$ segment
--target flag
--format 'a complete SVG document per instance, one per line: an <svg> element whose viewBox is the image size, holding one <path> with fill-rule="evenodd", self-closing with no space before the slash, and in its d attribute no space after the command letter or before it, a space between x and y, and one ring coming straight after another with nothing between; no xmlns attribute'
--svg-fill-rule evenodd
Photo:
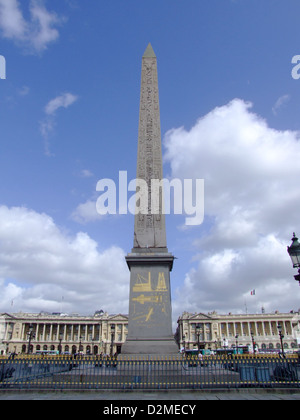
<svg viewBox="0 0 300 420"><path fill-rule="evenodd" d="M253 297L256 293L255 294L255 289L254 289L252 291L251 289L251 294Z"/></svg>

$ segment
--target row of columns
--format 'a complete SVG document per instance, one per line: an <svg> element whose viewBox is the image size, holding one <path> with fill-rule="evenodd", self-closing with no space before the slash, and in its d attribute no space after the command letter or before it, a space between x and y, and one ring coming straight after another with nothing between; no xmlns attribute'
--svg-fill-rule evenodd
<svg viewBox="0 0 300 420"><path fill-rule="evenodd" d="M62 340L62 342L72 342L76 341L91 342L110 341L112 332L111 327L112 324L102 325L104 324L62 324L56 323L52 324L46 323L24 323L22 326L20 340L27 341L30 326L32 324L34 336L33 341L49 342ZM115 324L114 337L114 341L120 341L119 338L124 342L126 335L125 324ZM4 340L8 340L7 336Z"/></svg>
<svg viewBox="0 0 300 420"><path fill-rule="evenodd" d="M277 326L280 324L282 327L282 331L283 335L292 335L292 326L291 321L261 321L257 322L221 322L221 331L218 332L223 336L227 337L231 336L235 337L236 335L243 336L250 336L252 331L254 336L268 336L279 335L279 331Z"/></svg>
<svg viewBox="0 0 300 420"><path fill-rule="evenodd" d="M181 342L196 342L199 334L199 342L212 342L217 341L220 337L224 339L230 338L234 339L237 335L240 337L251 337L251 332L256 337L266 337L279 336L278 324L282 326L282 333L285 337L292 336L293 329L291 320L284 321L282 320L272 320L268 321L244 321L240 322L238 321L218 322L216 328L212 328L213 323L189 322L183 321Z"/></svg>

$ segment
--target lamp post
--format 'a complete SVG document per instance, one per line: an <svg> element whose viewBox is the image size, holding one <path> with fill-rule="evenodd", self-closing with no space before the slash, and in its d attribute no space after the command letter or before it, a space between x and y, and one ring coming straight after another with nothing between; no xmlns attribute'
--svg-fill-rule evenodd
<svg viewBox="0 0 300 420"><path fill-rule="evenodd" d="M287 251L291 259L293 266L293 268L298 268L298 275L296 275L294 276L295 280L299 282L299 286L300 284L300 242L299 244L298 239L295 234L294 232L293 234L292 243L288 248L287 246Z"/></svg>
<svg viewBox="0 0 300 420"><path fill-rule="evenodd" d="M111 350L110 355L112 358L113 354L113 347L114 343L115 329L115 324L111 324Z"/></svg>
<svg viewBox="0 0 300 420"><path fill-rule="evenodd" d="M80 355L83 351L82 340L82 336L80 336L79 349L79 353Z"/></svg>
<svg viewBox="0 0 300 420"><path fill-rule="evenodd" d="M30 351L31 341L33 337L34 339L35 335L33 332L33 326L31 323L29 326L29 330L27 334L28 336L28 341L29 339L28 345L27 354L30 354Z"/></svg>
<svg viewBox="0 0 300 420"><path fill-rule="evenodd" d="M186 342L188 333L186 333L188 332L184 333L183 338L183 349L185 353L186 347Z"/></svg>
<svg viewBox="0 0 300 420"><path fill-rule="evenodd" d="M59 355L61 355L62 351L62 343L61 345L63 337L63 333L60 333L59 336Z"/></svg>
<svg viewBox="0 0 300 420"><path fill-rule="evenodd" d="M251 331L252 344L253 348L254 356L256 353L256 347L255 349L256 344L254 340L254 333Z"/></svg>
<svg viewBox="0 0 300 420"><path fill-rule="evenodd" d="M200 324L196 324L196 328L197 342L197 349L199 353L200 347Z"/></svg>
<svg viewBox="0 0 300 420"><path fill-rule="evenodd" d="M238 333L235 337L236 341L236 354L238 354L238 340L239 336Z"/></svg>
<svg viewBox="0 0 300 420"><path fill-rule="evenodd" d="M278 323L277 328L279 332L279 336L281 345L282 354L284 358L285 356L283 344L283 340L284 336L282 333L282 327L280 323L279 325Z"/></svg>

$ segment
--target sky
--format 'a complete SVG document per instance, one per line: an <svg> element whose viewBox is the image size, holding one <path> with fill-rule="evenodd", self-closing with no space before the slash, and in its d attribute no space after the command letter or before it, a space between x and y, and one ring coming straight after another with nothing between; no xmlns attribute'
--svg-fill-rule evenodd
<svg viewBox="0 0 300 420"><path fill-rule="evenodd" d="M164 175L167 179L204 179L204 221L198 226L185 226L185 215L170 214L166 216L168 250L176 257L171 275L173 327L182 312L254 313L297 310L300 306L300 289L286 247L290 245L293 232L300 235L299 203L300 151L300 82L294 57L300 54L299 0L294 0L142 0L0 0L0 55L5 58L5 75L0 84L0 312L56 312L90 314L101 309L110 313L128 313L129 282L130 276L125 260L133 245L134 215L99 215L95 209L99 194L95 187L100 179L113 179L118 186L119 171L127 171L128 180L136 178L136 168L142 55L150 41L157 57Z"/></svg>

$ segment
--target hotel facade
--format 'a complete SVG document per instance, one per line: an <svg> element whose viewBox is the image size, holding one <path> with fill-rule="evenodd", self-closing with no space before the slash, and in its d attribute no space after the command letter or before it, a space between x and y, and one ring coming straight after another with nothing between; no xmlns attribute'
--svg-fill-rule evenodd
<svg viewBox="0 0 300 420"><path fill-rule="evenodd" d="M120 314L110 315L100 310L92 316L41 313L37 314L14 313L10 314L4 313L0 314L0 355L50 352L68 354L112 355L120 352L127 336L128 316ZM264 351L275 351L281 349L279 327L284 338L281 340L285 351L294 351L300 347L300 316L299 312L282 313L276 312L268 314L233 314L221 315L215 312L206 314L185 312L178 318L178 326L175 336L179 349L202 349L231 348L237 345L242 346L252 345L254 341L258 349Z"/></svg>
<svg viewBox="0 0 300 420"><path fill-rule="evenodd" d="M177 337L181 348L190 349L200 348L201 349L232 348L236 346L253 346L255 343L256 348L261 351L275 351L281 349L280 330L282 335L282 345L286 351L293 351L299 348L300 344L300 312L280 313L276 310L274 313L266 314L234 314L220 315L215 312L206 314L200 313L191 313L185 312L179 317L178 322Z"/></svg>
<svg viewBox="0 0 300 420"><path fill-rule="evenodd" d="M110 315L101 311L92 316L81 316L77 314L70 315L64 314L49 314L45 313L35 314L27 314L23 313L11 314L0 314L0 354L21 353L54 352L66 354L75 354L79 353L95 355L99 354L108 355L112 355L121 351L121 347L125 340L127 335L127 331L128 317L120 314L116 315Z"/></svg>

